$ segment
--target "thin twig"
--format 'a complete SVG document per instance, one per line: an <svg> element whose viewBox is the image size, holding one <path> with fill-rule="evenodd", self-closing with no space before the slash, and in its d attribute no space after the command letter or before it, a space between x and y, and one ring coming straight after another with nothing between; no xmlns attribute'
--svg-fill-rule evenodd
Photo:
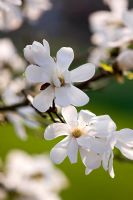
<svg viewBox="0 0 133 200"><path fill-rule="evenodd" d="M57 122L54 118L51 112L50 111L49 109L47 112L53 122L56 123Z"/></svg>

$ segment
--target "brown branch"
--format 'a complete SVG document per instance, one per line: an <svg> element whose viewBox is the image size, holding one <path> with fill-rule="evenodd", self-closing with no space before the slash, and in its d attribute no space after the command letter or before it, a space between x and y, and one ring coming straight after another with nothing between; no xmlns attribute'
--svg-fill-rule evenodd
<svg viewBox="0 0 133 200"><path fill-rule="evenodd" d="M27 106L30 104L28 100L29 99L25 99L24 101L13 105L7 106L0 106L0 112L14 111L15 111L19 108Z"/></svg>

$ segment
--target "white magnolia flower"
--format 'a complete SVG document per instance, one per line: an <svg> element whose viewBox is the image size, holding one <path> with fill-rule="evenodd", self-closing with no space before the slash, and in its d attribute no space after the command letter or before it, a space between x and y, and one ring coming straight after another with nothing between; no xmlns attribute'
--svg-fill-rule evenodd
<svg viewBox="0 0 133 200"><path fill-rule="evenodd" d="M33 21L37 20L44 12L50 9L51 9L52 5L49 0L25 0L24 3L24 8L23 10L25 18L26 16L29 20Z"/></svg>
<svg viewBox="0 0 133 200"><path fill-rule="evenodd" d="M1 50L0 59L0 69L3 68L8 68L6 69L10 68L15 72L20 72L24 71L26 64L24 61L19 55L14 45L10 39L8 38L3 38L5 39L0 39L0 52Z"/></svg>
<svg viewBox="0 0 133 200"><path fill-rule="evenodd" d="M37 155L32 157L29 155L21 151L13 151L8 155L6 163L6 170L5 177L3 181L4 185L10 190L16 191L22 195L23 196L32 197L33 199L40 200L45 200L43 199L50 200L58 200L60 199L58 195L59 192L64 189L68 186L68 181L66 177L62 171L54 167L54 166L50 160L47 155Z"/></svg>
<svg viewBox="0 0 133 200"><path fill-rule="evenodd" d="M74 53L72 48L64 47L57 52L56 61L50 56L50 50L48 42L45 40L43 40L43 45L38 42L33 42L33 44L28 46L24 49L24 53L25 57L30 64L26 70L26 77L30 82L35 83L40 83L42 92L34 98L33 104L35 108L42 112L47 111L52 104L54 99L56 104L63 107L67 106L71 104L77 106L82 106L88 103L89 99L87 95L79 89L72 84L77 82L83 82L88 80L94 75L95 71L95 65L88 63L83 65L71 71L68 70L68 69L74 58ZM46 83L48 87L45 88Z"/></svg>
<svg viewBox="0 0 133 200"><path fill-rule="evenodd" d="M129 49L128 49L126 50L125 50L119 54L119 56L117 58L118 67L123 71L124 70L128 70L126 71L133 70L133 50Z"/></svg>
<svg viewBox="0 0 133 200"><path fill-rule="evenodd" d="M95 114L85 110L81 110L78 115L76 110L73 106L71 106L62 109L62 114L66 122L65 124L61 123L57 123L50 125L46 128L45 133L44 135L45 139L50 140L63 135L67 136L53 148L50 155L51 155L51 159L56 163L60 163L68 156L72 164L77 162L78 149L79 150L84 164L85 164L84 159L85 161L85 154L81 152L86 151L86 157L88 156L88 152L93 153L93 155L96 155L103 156L108 146L109 141L111 141L110 137L112 136L112 132L114 131L116 127L114 123L110 118L110 117L105 115L105 116L96 117ZM91 163L94 160L90 160Z"/></svg>
<svg viewBox="0 0 133 200"><path fill-rule="evenodd" d="M34 109L29 106L25 106L21 108L19 108L15 111L17 112L7 112L6 117L7 115L8 120L12 123L17 134L21 139L26 139L27 137L27 135L24 126L27 126L31 128L38 128L39 126L38 122L35 121L35 113ZM20 79L15 79L17 80L12 81L8 87L4 92L2 95L3 100L6 105L13 105L19 103L20 103L23 101L23 97L16 94L18 93L23 89L25 88L26 84L24 80Z"/></svg>
<svg viewBox="0 0 133 200"><path fill-rule="evenodd" d="M19 6L20 6L22 2L20 1L22 0L0 0L0 30L5 31L15 30L15 29L19 28L22 23L22 14L21 14Z"/></svg>

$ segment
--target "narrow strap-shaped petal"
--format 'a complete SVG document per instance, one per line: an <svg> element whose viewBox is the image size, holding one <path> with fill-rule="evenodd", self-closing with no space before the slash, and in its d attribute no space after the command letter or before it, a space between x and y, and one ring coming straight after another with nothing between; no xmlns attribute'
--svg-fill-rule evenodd
<svg viewBox="0 0 133 200"><path fill-rule="evenodd" d="M72 48L68 47L64 47L60 49L57 53L57 63L61 70L64 71L68 69L74 58L74 53Z"/></svg>
<svg viewBox="0 0 133 200"><path fill-rule="evenodd" d="M71 138L67 137L64 139L56 145L54 146L50 153L50 156L53 162L57 164L58 164L62 163L67 156L67 152L69 141L70 143L70 139Z"/></svg>
<svg viewBox="0 0 133 200"><path fill-rule="evenodd" d="M50 80L48 75L45 70L45 69L42 68L35 65L29 65L26 69L25 74L28 81L32 83L41 83L45 84L46 83L50 83Z"/></svg>
<svg viewBox="0 0 133 200"><path fill-rule="evenodd" d="M56 124L49 125L46 129L44 134L44 138L48 140L51 140L57 137L65 135L69 135L70 131L70 130L67 124L59 123L54 123Z"/></svg>
<svg viewBox="0 0 133 200"><path fill-rule="evenodd" d="M71 126L77 126L78 125L77 116L77 111L75 107L73 106L67 106L69 107L62 108L62 114L67 124L69 124Z"/></svg>
<svg viewBox="0 0 133 200"><path fill-rule="evenodd" d="M46 112L52 104L52 102L54 98L54 89L50 86L44 90L34 98L33 102L33 106L41 112Z"/></svg>
<svg viewBox="0 0 133 200"><path fill-rule="evenodd" d="M87 110L81 110L79 113L78 119L79 123L82 123L80 124L85 123L86 125L89 124L90 120L97 115L95 115L95 114Z"/></svg>
<svg viewBox="0 0 133 200"><path fill-rule="evenodd" d="M95 66L93 64L89 63L82 65L75 69L70 72L71 74L71 78L72 82L82 82L86 81L90 79L94 76L95 72Z"/></svg>
<svg viewBox="0 0 133 200"><path fill-rule="evenodd" d="M88 103L89 99L89 97L82 91L76 87L72 85L69 87L65 87L55 88L55 97L56 97L55 101L57 105L64 107L70 105L78 106L82 106Z"/></svg>
<svg viewBox="0 0 133 200"><path fill-rule="evenodd" d="M69 159L71 163L76 163L77 162L78 152L78 144L75 138L71 138L71 140L68 146L68 152L67 152Z"/></svg>
<svg viewBox="0 0 133 200"><path fill-rule="evenodd" d="M123 129L119 131L116 131L115 134L117 138L117 141L123 143L123 145L130 147L132 147L133 149L133 130L131 129L125 128L127 129Z"/></svg>

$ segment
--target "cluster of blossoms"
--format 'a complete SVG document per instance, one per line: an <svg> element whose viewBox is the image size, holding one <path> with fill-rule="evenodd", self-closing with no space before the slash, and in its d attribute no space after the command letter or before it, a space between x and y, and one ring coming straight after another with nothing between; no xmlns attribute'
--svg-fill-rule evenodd
<svg viewBox="0 0 133 200"><path fill-rule="evenodd" d="M3 187L0 187L0 200L4 200L11 197L16 200L24 199L29 200L33 199L36 200L62 200L60 199L59 194L62 190L67 188L68 186L68 181L66 177L62 171L54 167L52 163L46 154L31 156L21 151L16 150L11 152L10 152L6 160L5 167L4 171L0 173L0 185Z"/></svg>
<svg viewBox="0 0 133 200"><path fill-rule="evenodd" d="M11 0L0 0L0 30L5 31L9 31L14 30L18 28L22 25L23 21L25 18L32 22L32 21L36 21L44 12L45 11L50 10L52 6L49 0Z"/></svg>
<svg viewBox="0 0 133 200"><path fill-rule="evenodd" d="M45 139L50 140L60 136L65 136L65 138L54 147L51 152L51 158L55 163L59 164L68 156L71 163L77 163L78 149L80 152L81 158L86 168L86 174L89 174L93 170L100 167L102 165L105 170L109 172L110 176L114 178L113 161L113 150L115 147L119 149L124 156L130 159L133 159L133 130L128 129L124 129L120 131L116 131L116 125L108 115L98 116L86 110L81 110L78 115L76 108L73 106L84 106L89 100L86 94L72 84L75 82L81 82L89 80L95 74L95 66L89 63L81 66L71 71L67 70L74 58L73 49L64 47L57 52L56 61L50 55L50 49L47 41L43 39L43 45L35 41L32 45L25 46L24 53L25 57L30 64L26 70L26 78L33 83L39 83L40 90L43 90L33 100L33 106L41 112L45 112L52 106L53 102L62 108L62 116L66 123L55 123L47 127L44 135Z"/></svg>
<svg viewBox="0 0 133 200"><path fill-rule="evenodd" d="M91 29L93 33L92 38L92 43L96 46L90 54L88 59L92 62L101 67L112 73L113 73L117 74L120 79L117 79L122 81L124 76L125 76L129 79L133 79L133 67L132 63L133 59L133 48L132 44L133 40L133 12L132 10L128 10L128 0L118 0L117 2L114 0L108 1L110 0L104 0L103 2L110 7L110 11L99 11L91 14L89 18L89 22Z"/></svg>

